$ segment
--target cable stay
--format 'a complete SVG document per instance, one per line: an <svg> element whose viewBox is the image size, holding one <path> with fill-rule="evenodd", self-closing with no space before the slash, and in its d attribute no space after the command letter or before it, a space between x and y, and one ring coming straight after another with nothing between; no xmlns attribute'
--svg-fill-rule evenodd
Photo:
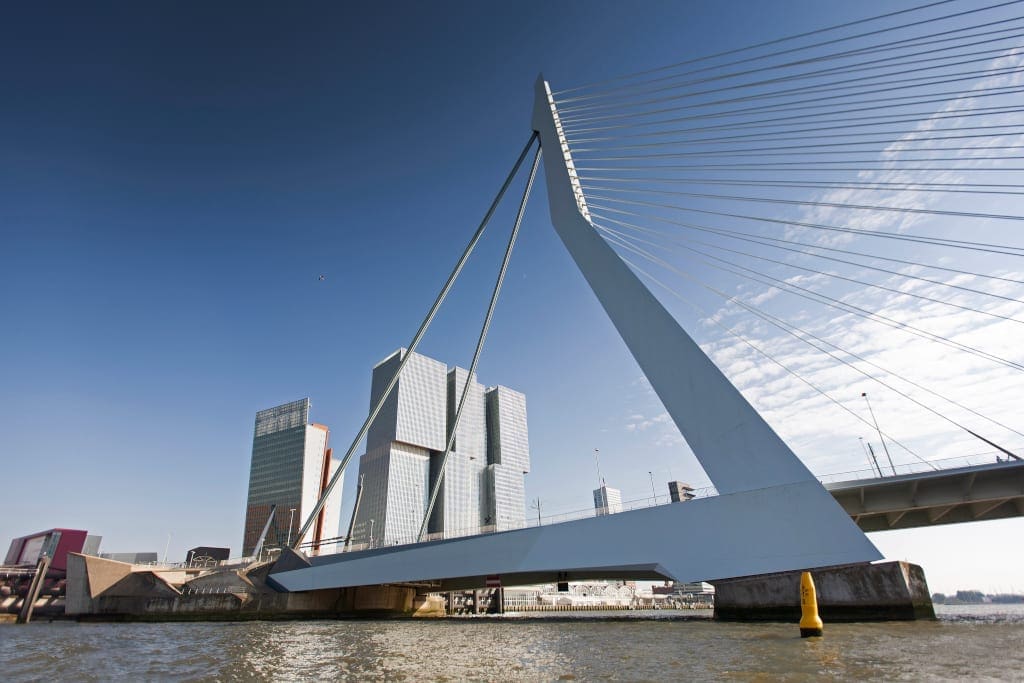
<svg viewBox="0 0 1024 683"><path fill-rule="evenodd" d="M961 42L953 48L970 47L1013 39L1020 36L1021 25L969 34L946 37L975 29L1020 22L1016 17L921 36L863 47L826 55L683 82L675 82L646 89L642 86L674 80L683 76L672 76L620 90L618 94L599 94L570 98L554 98L560 112L578 110L589 102L628 101L633 97L675 90L695 85L820 62L847 58L864 54L874 54L975 38L986 38L975 42ZM913 53L891 56L865 62L837 66L797 75L783 76L758 82L783 82L787 80L854 71L869 65L892 63L900 59L951 50L950 46ZM997 34L1010 34L991 38ZM736 87L746 87L746 83Z"/></svg>
<svg viewBox="0 0 1024 683"><path fill-rule="evenodd" d="M991 421L999 426L1024 436L1024 433L1017 432L1011 428L987 417L955 401L922 386L893 371L885 369L859 355L837 346L795 326L790 326L800 332L834 348L845 354L849 355L872 366L953 404L978 416ZM614 236L618 243L635 251L640 249L631 243L636 241L655 246L661 246L639 238L627 236L622 233L606 227L595 224L595 226L605 234ZM674 266L644 251L643 254L651 259L655 259L658 264L688 278L692 277ZM692 252L712 258L716 258L693 248ZM771 315L758 308L757 315L762 316ZM790 325L780 319L776 319L777 325ZM818 273L823 275L836 276L826 273ZM715 266L704 261L700 261L708 265ZM978 312L973 309L966 309Z"/></svg>
<svg viewBox="0 0 1024 683"><path fill-rule="evenodd" d="M988 194L1009 196L1024 195L1024 186L1005 184L951 183L876 181L830 181L722 178L672 177L622 177L578 176L582 186L587 187L585 181L616 183L643 183L689 185L736 186L774 188L828 189L849 189L861 191L896 192L901 193L905 191L932 193L975 194Z"/></svg>
<svg viewBox="0 0 1024 683"><path fill-rule="evenodd" d="M752 142L802 142L804 144L761 147L722 148L711 152L782 152L805 150L809 147L840 147L844 146L906 144L913 142L933 142L939 140L963 140L1019 134L1015 129L1022 128L1017 122L984 126L958 126L954 128L937 129L937 132L957 131L957 135L924 135L918 130L868 131L869 132L814 135L732 135L702 138L687 138L676 140L659 140L655 142L636 142L626 137L591 138L591 142L579 141L573 143L572 153L605 152L620 150L644 150L671 147L675 145L699 146L705 144L744 144ZM869 140L852 140L845 142L824 142L823 140L847 139L852 137L877 137ZM984 130L991 131L997 128L1010 128L1011 130L983 133L963 133L968 130ZM580 146L594 143L598 142L597 147ZM877 135L896 135L879 139ZM600 144L611 141L619 144Z"/></svg>
<svg viewBox="0 0 1024 683"><path fill-rule="evenodd" d="M711 286L698 282L702 286L724 298L729 303L735 303L753 314L867 378L894 392L954 426L1016 458L1011 452L980 436L963 425L909 395L881 379L868 373L841 357L808 341L802 334L828 345L842 353L868 364L890 375L986 420L990 421L1021 436L1024 434L1003 425L957 402L907 379L901 375L884 369L856 354L824 340L778 318L765 313L760 309L741 300L737 297L731 297ZM688 279L694 278L671 264L645 250L634 246L624 239L615 239L616 243L645 258ZM596 228L608 235L609 230L596 224ZM614 235L622 237L621 233L610 231Z"/></svg>
<svg viewBox="0 0 1024 683"><path fill-rule="evenodd" d="M701 209L633 200L619 199L615 200L606 198L606 201L613 201L617 203L675 210L750 220L757 222L762 222L820 230L854 234L870 237L935 245L980 252L1016 256L1024 256L1024 247L1019 247L930 236L901 234L846 226L827 225L787 219L781 219ZM594 202L595 207L615 212L630 213L613 207L604 206ZM588 198L588 205L592 204ZM633 213L629 215L641 215Z"/></svg>
<svg viewBox="0 0 1024 683"><path fill-rule="evenodd" d="M476 231L472 236L431 307L408 345L407 350L393 376L364 422L323 491L300 530L296 540L292 547L297 548L301 540L311 528L351 460L360 444L397 384L403 369L415 351L482 236L497 208L518 172L530 149L535 143L539 145L537 133L533 131L484 216Z"/></svg>
<svg viewBox="0 0 1024 683"><path fill-rule="evenodd" d="M653 194L734 201L839 208L846 209L934 215L966 218L1023 221L1024 216L1004 214L991 214L979 212L970 212L881 205L868 205L834 202L728 195L647 189L625 189L582 185L586 189L601 191L624 192L636 192L644 194ZM602 195L587 195L596 200L621 201L621 198Z"/></svg>
<svg viewBox="0 0 1024 683"><path fill-rule="evenodd" d="M819 112L811 114L797 114L749 122L735 122L714 127L705 127L705 130L721 130L736 127L763 127L767 124L772 123L799 121L808 119L823 122L822 116L837 116L862 112L882 110L887 112L884 117L919 115L921 112L897 114L893 113L893 102L904 98L881 98L857 104L866 104L870 106L861 106L828 112ZM565 123L564 127L567 137L571 140L574 134L625 128L636 126L656 126L688 121L715 119L746 114L760 113L769 108L748 108L746 109L717 112L709 112L649 121L643 121L597 127L585 127L579 128ZM913 102L905 102L901 107L919 104L938 104L947 103L952 95L962 98L974 99L1018 94L1024 92L1024 88L1007 86L973 90L969 94L961 91L943 93L936 96L919 95L913 97L930 97ZM856 117L845 117L834 121L853 120L863 120ZM935 118L941 118L941 114L935 114ZM881 118L877 116L863 118ZM927 118L932 118L932 111ZM846 106L834 104L830 106Z"/></svg>
<svg viewBox="0 0 1024 683"><path fill-rule="evenodd" d="M632 161L640 159L674 159L701 158L724 159L753 157L758 158L787 156L792 157L834 155L836 150L807 151L817 147L832 147L868 144L868 142L859 143L798 146L759 148L732 150L709 150L647 154L624 155L613 157L588 157L587 152L606 153L608 148L586 149L581 152L580 157L589 160L615 160ZM985 145L982 149L975 145L947 147L934 146L918 148L899 148L891 146L884 149L842 150L844 154L866 154L877 155L880 151L889 157L887 161L895 161L912 160L901 157L903 153L966 152L972 151L1013 150L1024 149L1024 145ZM890 144L904 144L918 140L897 141ZM959 159L969 160L978 157L974 156L966 156ZM930 161L931 157L925 157L914 161ZM815 160L808 160L812 163L819 163ZM992 136L978 135L979 138Z"/></svg>
<svg viewBox="0 0 1024 683"><path fill-rule="evenodd" d="M884 135L911 136L919 136L924 132L945 132L951 131L986 130L997 128L1020 128L1020 122L1012 119L1006 123L975 126L957 126L949 128L931 128L927 131L920 128L899 130L870 130L850 133L849 128L876 128L911 123L934 122L952 118L957 120L972 117L1019 113L1019 108L1007 107L989 108L949 109L953 114L942 116L932 114L915 119L883 120L853 125L834 125L774 131L762 131L743 134L721 135L710 137L686 137L685 134L707 132L701 127L686 129L602 135L582 138L566 137L575 151L577 145L614 142L629 142L639 139L681 134L685 136L676 140L659 141L648 143L633 143L638 148L651 146L655 147L665 144L712 144L716 143L739 144L746 142L769 142L840 139ZM838 131L842 133L820 133L820 131ZM878 116L868 118L886 118Z"/></svg>
<svg viewBox="0 0 1024 683"><path fill-rule="evenodd" d="M721 57L737 54L833 31L900 15L919 11L946 4L955 0L940 0L932 3L820 29L691 59L665 66L641 71L598 82L555 91L555 96L651 74L664 72L684 66L708 61ZM1018 4L1022 0L1010 0L1000 3L894 26L887 27L849 36L836 38L808 45L790 48L772 53L759 55L688 72L683 75L691 75L706 70L759 61L773 57L840 43L881 34L961 17Z"/></svg>
<svg viewBox="0 0 1024 683"><path fill-rule="evenodd" d="M892 163L880 166L830 166L822 164L837 163L857 163L861 160L846 160L833 162L774 163L758 164L749 163L743 164L707 164L611 167L591 167L581 166L576 169L590 172L619 171L683 170L691 171L704 169L778 173L779 170L810 173L858 171L922 171L945 172L954 171L964 173L989 172L1024 171L1024 166L973 167L955 166L898 166ZM917 159L909 161L1003 161L1024 159L1024 157L978 157L946 159Z"/></svg>
<svg viewBox="0 0 1024 683"><path fill-rule="evenodd" d="M518 234L541 158L542 147L538 144L520 204L483 322L474 353L452 424L449 426L450 432L437 474L417 537L417 541L423 541L427 531L428 524L440 490L445 478L446 466L454 446L460 421L473 381L478 363L488 332Z"/></svg>
<svg viewBox="0 0 1024 683"><path fill-rule="evenodd" d="M812 119L816 122L834 124L809 128L749 133L745 136L738 135L733 137L773 136L777 134L885 126L906 123L932 123L937 121L995 115L1020 113L1022 107L1009 105L996 105L988 107L947 107L940 111L890 113L892 108L880 107L889 113L863 116L845 116L840 119L827 119L820 115L794 116L700 126L679 129L647 130L609 135L602 139L649 137L668 135L768 128L783 128L802 125L801 120ZM637 127L674 123L673 120L636 123L630 123L565 131L567 141L571 143L585 139L576 136L611 131L632 131ZM702 118L698 117L683 117L683 121Z"/></svg>
<svg viewBox="0 0 1024 683"><path fill-rule="evenodd" d="M807 249L813 249L854 255L904 264L908 266L940 270L957 274L1002 281L1024 286L1024 280L1019 280L977 273L930 264L835 248L764 236L754 236L747 233L670 220L661 218L655 218L671 225L722 236L727 238L857 267L904 278L912 281L921 282L1015 303L1024 304L1020 299L940 280L936 280L898 271L891 270L865 263L836 258L816 253ZM628 229L672 240L678 238L655 230L593 212L593 216ZM781 244L795 244L804 247L803 249L781 246Z"/></svg>
<svg viewBox="0 0 1024 683"><path fill-rule="evenodd" d="M874 425L834 397L816 385L763 349L753 343L733 328L727 327L713 315L708 314L706 310L686 298L680 293L657 278L628 258L622 258L633 269L681 301L690 306L704 316L703 320L711 323L730 334L772 362L847 413L856 419L873 429ZM898 445L917 459L935 470L935 466L887 432L882 432L889 440ZM709 288L728 300L729 296Z"/></svg>
<svg viewBox="0 0 1024 683"><path fill-rule="evenodd" d="M671 140L647 143L619 144L600 144L605 141L622 142L629 142L623 138L600 140L593 147L573 146L573 155L594 152L628 150L662 149L674 146L696 146L710 144L738 145L753 142L771 142L802 141L800 145L760 147L742 147L738 149L703 150L704 154L737 152L785 152L812 149L845 147L871 145L889 145L952 140L976 139L1007 136L1020 134L1014 130L984 133L962 133L966 130L991 130L995 128L1020 128L1018 123L972 127L959 127L955 129L961 133L954 135L921 135L921 131L912 130L894 131L886 131L886 134L898 136L880 139L858 140L843 142L807 142L812 140L876 136L881 133L874 132L788 137L769 137L753 140L747 139L711 138ZM582 141L581 145L594 144Z"/></svg>
<svg viewBox="0 0 1024 683"><path fill-rule="evenodd" d="M1018 371L1024 371L1024 366L1013 361L927 331L910 324L894 319L807 288L721 259L692 248L687 249L723 265L715 265L707 261L700 261L709 266L770 287L775 287L815 302L865 318L918 337L939 343Z"/></svg>
<svg viewBox="0 0 1024 683"><path fill-rule="evenodd" d="M698 244L723 251L799 270L888 292L904 297L913 298L954 308L968 312L1004 320L1024 325L1024 320L940 299L875 283L865 281L796 264L709 243L683 237L675 239L676 244L685 248L685 244L678 241ZM639 241L658 247L663 246L655 242L635 237ZM900 276L916 280L916 277L899 274ZM1015 302L1024 305L1021 301L1010 299ZM606 227L602 229L612 230ZM622 233L615 232L621 236Z"/></svg>
<svg viewBox="0 0 1024 683"><path fill-rule="evenodd" d="M640 107L725 92L732 93L740 89L755 88L823 77L827 75L845 75L891 67L902 67L889 72L812 84L784 90L775 90L716 102L729 103L781 97L811 92L831 92L898 83L915 83L940 78L936 75L905 78L886 81L879 79L891 76L905 75L910 67L918 73L964 65L990 62L998 57L1012 55L1023 46L1017 44L922 59L910 59L903 61L887 58L827 69L696 91L686 90L680 93L651 99L634 101L622 100L568 108L559 108L560 117L564 114L567 121L577 120L579 113L599 112L608 109ZM1004 38L994 39L958 46L964 47L1024 37L1024 33L1019 33ZM947 74L942 77L977 74L990 75L991 71L986 69ZM909 57L948 51L944 47L905 56ZM705 82L720 79L716 78L700 81ZM949 80L941 80L936 83L945 83ZM931 83L920 83L919 87ZM973 59L959 59L969 56Z"/></svg>
<svg viewBox="0 0 1024 683"><path fill-rule="evenodd" d="M972 6L945 0L695 58L552 92L571 180L592 227L619 252L630 268L701 313L713 323L870 427L874 424L815 386L782 356L722 323L722 314L754 316L758 330L766 325L796 339L1014 460L1020 457L971 425L976 418L1022 438L1022 432L830 341L816 327L780 317L665 260L667 252L678 253L715 276L736 278L738 288L796 297L840 313L820 316L847 323L865 320L1011 370L1024 371L1024 359L1007 340L1004 324L1024 324L1024 265L1012 259L1024 256L1024 245L1014 245L1017 224L1023 219L1024 81L1024 19L1015 0ZM626 254L685 278L725 301L712 316ZM964 335L929 332L947 327L943 320L984 322L995 333L990 352ZM737 203L757 205L746 212Z"/></svg>
<svg viewBox="0 0 1024 683"><path fill-rule="evenodd" d="M1000 69L983 69L967 72L909 87L903 84L859 92L791 100L787 102L724 110L706 115L717 117L755 114L788 111L794 109L817 109L840 106L881 103L903 103L896 106L905 106L935 100L919 100L934 93L927 93L842 102L848 98L897 91L912 90L916 87L957 83L981 79L982 77L1011 76L1024 70L1019 65ZM585 117L566 117L563 124L570 131L578 124L588 124L682 112L728 104L735 104L761 99L757 97L741 97L674 107L666 107L636 112ZM974 88L967 94L961 90L938 93L945 100L978 92L993 92L1010 88L1010 86L992 86L983 88Z"/></svg>

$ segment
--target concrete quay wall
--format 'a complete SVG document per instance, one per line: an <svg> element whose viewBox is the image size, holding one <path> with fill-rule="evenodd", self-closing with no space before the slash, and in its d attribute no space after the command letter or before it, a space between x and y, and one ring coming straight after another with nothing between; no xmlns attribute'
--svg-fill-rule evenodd
<svg viewBox="0 0 1024 683"><path fill-rule="evenodd" d="M373 586L288 593L275 590L265 582L270 567L265 565L197 571L188 576L179 571L137 566L90 556L69 554L66 617L83 620L124 621L262 620L319 618L337 618L378 614L415 616L426 607L421 600L417 602L415 588L399 586Z"/></svg>
<svg viewBox="0 0 1024 683"><path fill-rule="evenodd" d="M820 617L825 623L841 621L877 621L935 619L935 614L923 569L919 565L896 561L874 564L852 565L810 571L815 584ZM799 621L801 615L799 589L801 571L792 571L715 582L715 618L728 621Z"/></svg>

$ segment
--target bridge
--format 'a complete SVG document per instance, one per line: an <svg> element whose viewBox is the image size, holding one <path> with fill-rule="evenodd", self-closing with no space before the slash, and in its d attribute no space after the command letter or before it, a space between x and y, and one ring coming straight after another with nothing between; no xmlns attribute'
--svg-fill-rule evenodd
<svg viewBox="0 0 1024 683"><path fill-rule="evenodd" d="M864 532L873 532L948 524L983 521L1024 516L1024 461L1004 460L999 462L971 465L884 477L826 483L826 488Z"/></svg>
<svg viewBox="0 0 1024 683"><path fill-rule="evenodd" d="M592 508L524 522L523 529L384 547L355 547L349 552L309 558L307 562L284 561L272 573L273 582L288 592L392 583L417 584L441 591L481 587L488 576L500 575L504 585L521 585L573 580L612 579L697 581L715 577L705 572L771 573L789 562L789 547L774 525L787 508L771 496L762 497L760 511L746 522L760 533L761 542L748 548L741 569L727 567L707 557L732 540L719 534L721 510L733 510L733 506L704 505L719 496L711 487L698 490L695 500L674 504L659 496L625 503L623 512L598 517ZM826 488L863 531L869 532L1024 516L1024 462L1012 460L948 468L824 484ZM833 545L835 564L843 564L841 548Z"/></svg>
<svg viewBox="0 0 1024 683"><path fill-rule="evenodd" d="M918 318L901 318L883 305L871 310L857 298L866 289L886 293L885 306L906 299L938 319L959 311L989 321L1020 326L1022 280L1011 268L989 273L954 264L942 250L1018 258L1024 248L956 232L953 238L912 229L920 220L941 217L978 226L1024 220L1023 216L986 209L992 200L1008 206L1022 193L1007 151L1020 133L1018 78L1024 63L1003 19L947 25L980 9L912 21L808 44L801 35L590 85L555 90L542 75L535 84L531 137L408 347L411 357L520 167L533 151L529 176L469 371L476 369L533 181L543 167L551 224L716 491L683 504L643 505L622 512L473 536L437 540L426 534L427 512L419 536L406 544L310 558L291 552L275 565L270 579L286 591L399 583L428 585L440 590L483 585L486 576L501 575L508 584L591 578L706 580L869 562L881 557L864 532L1003 518L1024 515L1024 462L1002 443L1023 433L844 344L844 339L764 310L763 299L786 294L832 308L840 323L860 318L971 357L971 363L1012 373L1024 371L1019 348L986 348L978 339L934 332ZM880 428L871 406L868 420L736 329L724 330L876 432L894 476L875 476L821 484L647 285L693 305L687 295L665 283L666 274L678 275L721 298L729 311L742 310L921 410L961 437L996 448L1001 461L942 470ZM402 372L404 358L296 538L304 538ZM697 275L711 267L761 285L756 295L742 296ZM888 445L901 448L930 469L921 472L897 473ZM710 235L789 253L772 257L706 241ZM793 270L781 279L749 265L748 258ZM797 216L736 208L750 205L800 207ZM686 250L693 264L682 268L664 255L671 250ZM732 194L693 187L760 188L761 195ZM852 240L887 242L870 253L851 246ZM983 180L985 171L1011 173L1007 183ZM920 248L921 255L901 257L892 244ZM721 327L721 315L707 314L704 321ZM443 466L429 501L432 506L443 477ZM840 294L819 283L853 288ZM457 426L465 392L454 415ZM844 275L836 263L855 268Z"/></svg>

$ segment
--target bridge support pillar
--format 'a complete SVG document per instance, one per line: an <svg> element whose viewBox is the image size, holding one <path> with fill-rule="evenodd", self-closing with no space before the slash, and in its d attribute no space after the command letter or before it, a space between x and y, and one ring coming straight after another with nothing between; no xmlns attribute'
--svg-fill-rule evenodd
<svg viewBox="0 0 1024 683"><path fill-rule="evenodd" d="M923 569L919 565L897 561L875 564L851 565L811 571L816 586L820 617L825 623L847 621L885 621L935 619L935 614ZM791 571L715 582L715 618L728 621L798 621L801 615L800 602L800 571Z"/></svg>

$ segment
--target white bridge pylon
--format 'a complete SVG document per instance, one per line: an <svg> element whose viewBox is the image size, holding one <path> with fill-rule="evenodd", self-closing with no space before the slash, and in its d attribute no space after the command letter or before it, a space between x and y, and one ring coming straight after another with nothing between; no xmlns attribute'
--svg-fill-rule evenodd
<svg viewBox="0 0 1024 683"><path fill-rule="evenodd" d="M662 403L719 493L741 497L746 492L805 484L816 493L793 503L801 507L804 528L779 529L779 534L805 537L807 558L811 558L822 534L848 539L850 550L861 549L867 559L878 559L878 552L805 466L591 225L585 200L577 179L570 149L564 135L549 84L540 76L537 80L532 124L547 151L543 161L553 226ZM742 520L722 520L721 532L742 547ZM752 507L750 515L760 514Z"/></svg>
<svg viewBox="0 0 1024 683"><path fill-rule="evenodd" d="M501 575L505 585L589 578L661 578L679 581L712 580L765 573L873 561L883 557L842 508L591 225L548 84L541 75L537 82L532 124L541 142L552 223L563 243L715 487L719 496L571 522L485 535L309 558L309 567L289 564L271 572L272 582L289 591L408 582L433 582L444 589L480 586L487 575Z"/></svg>

